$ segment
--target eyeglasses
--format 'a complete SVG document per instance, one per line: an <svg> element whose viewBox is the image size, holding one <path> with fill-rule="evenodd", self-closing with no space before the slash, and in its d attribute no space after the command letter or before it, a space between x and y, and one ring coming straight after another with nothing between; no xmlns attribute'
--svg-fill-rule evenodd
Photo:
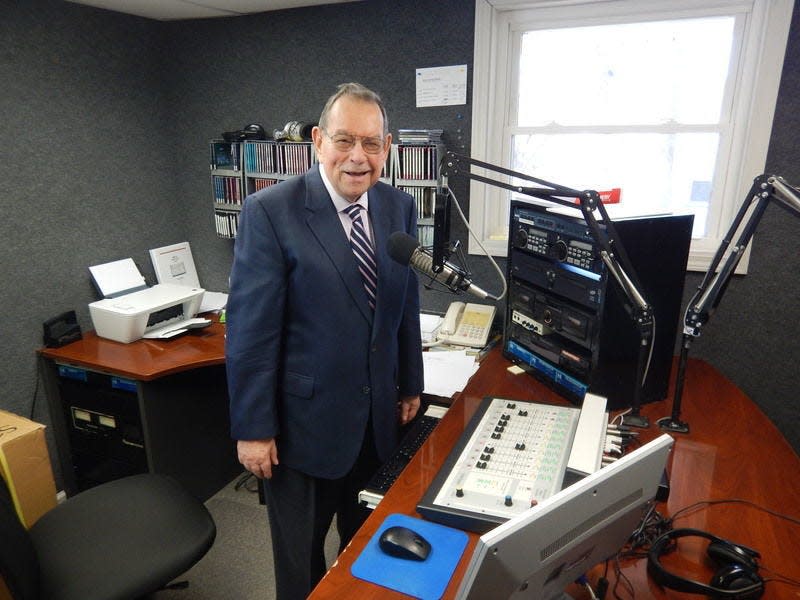
<svg viewBox="0 0 800 600"><path fill-rule="evenodd" d="M382 152L384 148L384 139L376 137L364 137L347 134L339 134L329 135L326 131L325 133L333 143L336 150L344 152L352 150L355 146L357 140L359 140L362 148L366 154L378 154Z"/></svg>

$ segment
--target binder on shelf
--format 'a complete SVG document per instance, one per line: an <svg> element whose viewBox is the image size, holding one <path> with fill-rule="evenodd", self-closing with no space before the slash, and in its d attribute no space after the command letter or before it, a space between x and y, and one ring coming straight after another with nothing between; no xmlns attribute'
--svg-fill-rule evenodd
<svg viewBox="0 0 800 600"><path fill-rule="evenodd" d="M237 234L239 214L238 212L216 211L215 214L215 226L218 237L227 238L235 238Z"/></svg>
<svg viewBox="0 0 800 600"><path fill-rule="evenodd" d="M267 141L247 141L244 146L245 156L245 172L250 175L255 174L275 174L278 172L276 155L276 142L269 140Z"/></svg>
<svg viewBox="0 0 800 600"><path fill-rule="evenodd" d="M282 142L277 145L278 151L278 165L280 174L292 176L304 173L311 167L313 158L313 144L309 142Z"/></svg>
<svg viewBox="0 0 800 600"><path fill-rule="evenodd" d="M212 180L214 188L214 194L215 202L225 204L233 204L240 205L243 199L241 185L241 179L237 177L213 175Z"/></svg>
<svg viewBox="0 0 800 600"><path fill-rule="evenodd" d="M389 185L394 185L394 176L393 165L395 150L395 145L391 145L381 172L380 181L381 181Z"/></svg>
<svg viewBox="0 0 800 600"><path fill-rule="evenodd" d="M220 169L226 170L239 171L241 167L240 160L240 144L237 142L227 142L219 140L211 142L211 169L215 170Z"/></svg>
<svg viewBox="0 0 800 600"><path fill-rule="evenodd" d="M435 197L435 187L425 186L419 186L397 185L399 189L411 195L415 201L417 209L417 216L418 222L427 219L432 219L434 215Z"/></svg>
<svg viewBox="0 0 800 600"><path fill-rule="evenodd" d="M438 176L438 165L440 153L439 146L431 144L398 144L394 156L394 166L396 175L395 182L434 182Z"/></svg>

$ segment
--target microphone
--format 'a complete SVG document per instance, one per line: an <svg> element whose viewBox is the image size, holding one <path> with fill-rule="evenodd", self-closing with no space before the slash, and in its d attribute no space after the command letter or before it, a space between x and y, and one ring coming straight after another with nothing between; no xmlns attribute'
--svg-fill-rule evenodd
<svg viewBox="0 0 800 600"><path fill-rule="evenodd" d="M391 234L388 241L387 250L390 257L397 262L403 265L409 265L422 274L430 277L444 284L450 291L455 292L465 291L482 299L495 298L488 293L472 283L465 272L457 266L445 262L442 269L439 273L434 272L432 256L421 247L417 239L400 230Z"/></svg>

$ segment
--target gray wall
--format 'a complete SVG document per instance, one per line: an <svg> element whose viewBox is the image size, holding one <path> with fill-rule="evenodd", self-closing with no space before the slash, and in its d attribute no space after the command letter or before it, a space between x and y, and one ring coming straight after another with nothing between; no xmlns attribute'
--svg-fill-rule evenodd
<svg viewBox="0 0 800 600"><path fill-rule="evenodd" d="M172 139L164 130L170 116L164 92L169 74L157 67L163 53L164 29L158 24L59 2L21 2L2 0L0 7L0 115L0 180L4 217L1 224L3 251L0 272L4 318L0 363L4 366L0 389L0 407L47 422L44 399L37 392L35 350L42 345L42 321L66 310L77 309L84 328L89 328L87 302L96 300L86 266L129 256L144 264L148 247L188 235L180 216L187 210L179 199L173 164Z"/></svg>
<svg viewBox="0 0 800 600"><path fill-rule="evenodd" d="M449 147L468 154L471 106L415 108L414 68L460 64L472 65L474 6L472 0L378 0L273 12L246 17L164 23L51 0L0 0L0 115L0 179L6 216L0 226L6 251L0 266L1 297L6 314L1 355L5 370L0 389L0 408L49 422L36 372L35 351L41 346L42 320L74 308L84 329L91 328L86 304L96 298L87 266L132 256L151 284L155 282L147 249L189 239L201 281L208 289L226 291L233 242L215 237L208 170L208 139L257 121L270 131L292 120L315 120L327 95L343 80L359 81L380 91L388 106L390 127L443 127ZM735 279L703 337L695 343L691 356L707 359L749 394L777 424L796 449L800 449L794 359L800 352L798 255L785 240L799 237L800 221L771 206L756 235L749 276ZM795 12L767 168L800 183L798 139L800 36ZM477 280L491 290L496 279L483 258L470 259ZM442 311L453 298L447 294L423 291L423 307ZM698 273L687 276L686 298L701 279ZM469 200L465 183L454 183L458 199Z"/></svg>

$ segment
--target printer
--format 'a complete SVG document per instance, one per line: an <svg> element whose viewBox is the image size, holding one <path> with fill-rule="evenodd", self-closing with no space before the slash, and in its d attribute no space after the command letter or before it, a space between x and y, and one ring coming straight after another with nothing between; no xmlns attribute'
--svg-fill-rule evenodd
<svg viewBox="0 0 800 600"><path fill-rule="evenodd" d="M173 284L157 284L151 287L90 303L89 308L93 325L98 336L125 343L129 343L144 338L164 339L183 333L192 328L203 327L210 324L210 320L196 318L205 289Z"/></svg>

